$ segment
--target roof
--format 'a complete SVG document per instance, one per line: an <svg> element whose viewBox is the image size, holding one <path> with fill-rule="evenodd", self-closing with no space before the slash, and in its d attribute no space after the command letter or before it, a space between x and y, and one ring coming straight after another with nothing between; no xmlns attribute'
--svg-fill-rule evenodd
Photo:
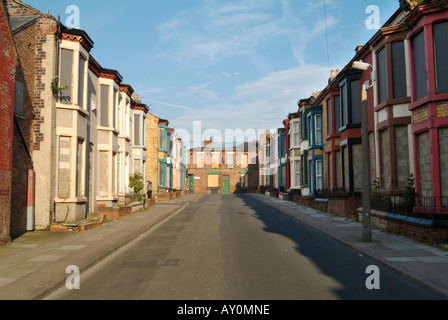
<svg viewBox="0 0 448 320"><path fill-rule="evenodd" d="M9 19L11 29L12 33L16 33L27 27L36 21L39 17L40 16L35 15L33 16L10 16Z"/></svg>

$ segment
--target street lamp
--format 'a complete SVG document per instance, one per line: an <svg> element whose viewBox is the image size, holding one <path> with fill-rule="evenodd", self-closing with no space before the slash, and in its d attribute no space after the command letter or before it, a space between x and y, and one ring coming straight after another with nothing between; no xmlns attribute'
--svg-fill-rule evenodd
<svg viewBox="0 0 448 320"><path fill-rule="evenodd" d="M369 168L369 145L368 126L367 103L367 91L373 87L375 81L374 68L372 65L361 61L355 61L351 67L354 69L365 71L372 67L371 79L373 84L370 84L367 80L362 87L362 169L363 191L362 201L363 211L363 242L372 242L371 212L371 192Z"/></svg>

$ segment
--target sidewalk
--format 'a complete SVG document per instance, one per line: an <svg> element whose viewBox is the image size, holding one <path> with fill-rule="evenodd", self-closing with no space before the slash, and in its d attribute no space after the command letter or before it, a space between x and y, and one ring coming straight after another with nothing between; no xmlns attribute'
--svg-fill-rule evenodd
<svg viewBox="0 0 448 320"><path fill-rule="evenodd" d="M163 202L157 205L114 221L109 222L87 231L79 232L30 232L17 239L11 244L0 248L0 300L36 300L41 299L56 289L64 285L66 280L71 275L65 273L68 266L74 265L79 267L81 274L94 265L135 239L140 235L161 223L176 213L190 203L198 199L199 195L189 195L171 201Z"/></svg>
<svg viewBox="0 0 448 320"><path fill-rule="evenodd" d="M443 299L448 300L448 247L433 247L388 233L384 233L378 230L372 230L373 243L362 243L362 224L349 221L349 220L299 205L293 202L282 200L259 194L250 195L268 205L276 208L308 225L312 228L355 250L360 254L399 273L400 275L409 279L438 295Z"/></svg>

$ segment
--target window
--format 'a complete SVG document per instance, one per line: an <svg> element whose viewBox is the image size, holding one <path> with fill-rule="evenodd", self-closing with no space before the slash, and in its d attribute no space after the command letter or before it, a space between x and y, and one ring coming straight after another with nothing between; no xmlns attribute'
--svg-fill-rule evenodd
<svg viewBox="0 0 448 320"><path fill-rule="evenodd" d="M306 116L306 109L302 110L301 119L301 139L303 140L307 140L308 138L308 120Z"/></svg>
<svg viewBox="0 0 448 320"><path fill-rule="evenodd" d="M278 149L279 155L280 157L284 156L285 152L285 147L286 149L285 142L285 134L283 133L281 133L279 137Z"/></svg>
<svg viewBox="0 0 448 320"><path fill-rule="evenodd" d="M70 176L71 148L71 137L59 137L59 154L58 177L58 197L63 198L70 198Z"/></svg>
<svg viewBox="0 0 448 320"><path fill-rule="evenodd" d="M116 128L117 128L117 113L118 105L117 107L118 101L118 94L117 90L114 89L113 92L113 101L112 105L113 121L113 127Z"/></svg>
<svg viewBox="0 0 448 320"><path fill-rule="evenodd" d="M78 89L78 104L81 108L85 108L84 100L84 96L85 88L84 90L85 84L85 77L86 71L87 61L81 54L79 57L79 68Z"/></svg>
<svg viewBox="0 0 448 320"><path fill-rule="evenodd" d="M400 41L392 43L391 47L392 51L392 65L393 71L392 69L393 79L393 93L395 99L405 98L408 96L407 92L406 69L405 52L404 41Z"/></svg>
<svg viewBox="0 0 448 320"><path fill-rule="evenodd" d="M340 87L341 94L340 103L341 103L340 108L340 129L345 129L346 126L356 125L361 123L361 92L360 81L357 79L353 79L358 77L355 75L346 80L342 83Z"/></svg>
<svg viewBox="0 0 448 320"><path fill-rule="evenodd" d="M330 135L333 133L333 123L332 110L332 106L331 99L328 99L327 102L326 106L327 118L327 134Z"/></svg>
<svg viewBox="0 0 448 320"><path fill-rule="evenodd" d="M426 96L427 96L427 76L426 61L425 44L425 40L423 31L422 31L412 39L413 54L414 68L415 96L415 100L418 100Z"/></svg>
<svg viewBox="0 0 448 320"><path fill-rule="evenodd" d="M240 183L241 184L241 188L248 188L248 175L246 174L241 174Z"/></svg>
<svg viewBox="0 0 448 320"><path fill-rule="evenodd" d="M302 170L302 176L301 174L302 181L302 185L304 186L308 186L308 151L304 151L304 152L301 158Z"/></svg>
<svg viewBox="0 0 448 320"><path fill-rule="evenodd" d="M315 164L316 166L316 190L323 190L323 165L322 160L316 160Z"/></svg>
<svg viewBox="0 0 448 320"><path fill-rule="evenodd" d="M447 39L448 29L448 22L441 22L433 25L435 58L436 83L437 93L448 93L448 43Z"/></svg>
<svg viewBox="0 0 448 320"><path fill-rule="evenodd" d="M114 152L112 155L112 196L116 196L117 190L117 178L116 180L117 174L117 153Z"/></svg>
<svg viewBox="0 0 448 320"><path fill-rule="evenodd" d="M77 178L76 189L77 197L83 197L85 196L84 189L84 174L85 170L84 165L84 140L80 139L78 139L77 152Z"/></svg>
<svg viewBox="0 0 448 320"><path fill-rule="evenodd" d="M164 173L165 166L163 162L159 161L158 165L159 165L158 171L159 180L158 182L159 186L164 187L165 184Z"/></svg>
<svg viewBox="0 0 448 320"><path fill-rule="evenodd" d="M74 52L71 50L61 49L61 54L60 87L64 88L61 93L60 98L60 103L68 104L72 103L72 90L73 72Z"/></svg>
<svg viewBox="0 0 448 320"><path fill-rule="evenodd" d="M294 164L295 162L294 168L295 166L295 185L296 187L300 187L300 161L295 161Z"/></svg>
<svg viewBox="0 0 448 320"><path fill-rule="evenodd" d="M232 167L234 166L234 153L232 152L227 152L226 155L226 162L227 166L231 168Z"/></svg>
<svg viewBox="0 0 448 320"><path fill-rule="evenodd" d="M211 153L212 155L212 167L219 167L221 161L220 160L220 152L213 152Z"/></svg>
<svg viewBox="0 0 448 320"><path fill-rule="evenodd" d="M196 163L198 168L200 168L204 167L204 153L202 152L197 152L196 155Z"/></svg>
<svg viewBox="0 0 448 320"><path fill-rule="evenodd" d="M241 167L247 167L248 165L248 155L246 154L242 154L241 157Z"/></svg>
<svg viewBox="0 0 448 320"><path fill-rule="evenodd" d="M134 117L134 145L140 145L141 143L141 132L140 125L141 127L140 120L141 116L137 114L135 114Z"/></svg>
<svg viewBox="0 0 448 320"><path fill-rule="evenodd" d="M360 82L359 80L355 80L350 82L350 92L351 96L350 103L350 123L353 124L360 124L361 122L361 91Z"/></svg>
<svg viewBox="0 0 448 320"><path fill-rule="evenodd" d="M293 143L294 147L298 147L300 143L300 139L299 122L293 122Z"/></svg>
<svg viewBox="0 0 448 320"><path fill-rule="evenodd" d="M341 100L340 96L334 98L334 106L335 124L335 132L338 133L341 126Z"/></svg>
<svg viewBox="0 0 448 320"><path fill-rule="evenodd" d="M209 174L208 177L208 188L212 188L215 189L219 188L219 177L221 177L217 174Z"/></svg>
<svg viewBox="0 0 448 320"><path fill-rule="evenodd" d="M21 82L17 81L15 81L15 96L14 109L14 113L15 115L23 117L24 115L23 109L24 105L24 86Z"/></svg>
<svg viewBox="0 0 448 320"><path fill-rule="evenodd" d="M386 48L384 48L378 52L377 57L377 67L378 89L378 102L379 104L387 100L387 90L388 86L387 77L387 71L386 52Z"/></svg>
<svg viewBox="0 0 448 320"><path fill-rule="evenodd" d="M322 123L321 116L320 114L316 114L315 117L315 143L316 145L320 145L323 143L322 138Z"/></svg>
<svg viewBox="0 0 448 320"><path fill-rule="evenodd" d="M341 128L347 125L347 114L346 114L348 106L347 89L347 84L345 81L341 87L341 99L340 122Z"/></svg>
<svg viewBox="0 0 448 320"><path fill-rule="evenodd" d="M109 97L110 87L107 85L101 85L101 106L100 121L100 125L103 127L109 127Z"/></svg>
<svg viewBox="0 0 448 320"><path fill-rule="evenodd" d="M166 146L165 141L166 140L165 137L165 129L163 128L159 128L159 149L161 150L165 150Z"/></svg>
<svg viewBox="0 0 448 320"><path fill-rule="evenodd" d="M171 156L172 146L172 141L171 136L172 138L171 134L167 134L166 144L167 146L167 150L166 148L167 153L167 157L170 157Z"/></svg>

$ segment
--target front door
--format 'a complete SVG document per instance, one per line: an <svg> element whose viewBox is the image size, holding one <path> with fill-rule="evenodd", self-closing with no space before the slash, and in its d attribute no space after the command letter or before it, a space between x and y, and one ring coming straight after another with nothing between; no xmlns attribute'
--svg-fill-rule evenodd
<svg viewBox="0 0 448 320"><path fill-rule="evenodd" d="M193 175L189 175L189 190L190 194L194 194L194 177Z"/></svg>
<svg viewBox="0 0 448 320"><path fill-rule="evenodd" d="M229 184L229 178L228 176L224 176L223 179L223 194L228 194L230 193Z"/></svg>

